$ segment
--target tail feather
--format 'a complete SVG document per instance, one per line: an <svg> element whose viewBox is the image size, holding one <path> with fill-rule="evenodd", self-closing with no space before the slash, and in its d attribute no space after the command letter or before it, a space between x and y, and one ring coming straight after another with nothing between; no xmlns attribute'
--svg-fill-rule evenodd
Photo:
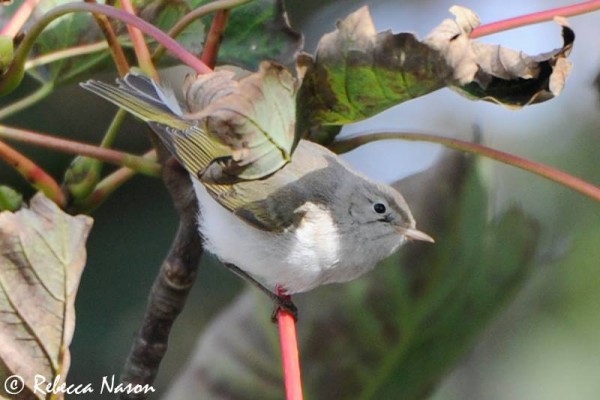
<svg viewBox="0 0 600 400"><path fill-rule="evenodd" d="M133 73L128 73L119 84L120 88L128 92L136 97L168 112L181 116L183 113L172 90L160 86L147 76Z"/></svg>
<svg viewBox="0 0 600 400"><path fill-rule="evenodd" d="M191 174L198 176L216 159L231 155L231 149L214 138L198 125L197 121L185 120L181 117L182 113L175 101L150 79L142 75L130 73L121 80L118 87L94 80L90 80L81 84L82 87L124 109L149 124L159 137L166 147L173 155Z"/></svg>
<svg viewBox="0 0 600 400"><path fill-rule="evenodd" d="M174 114L171 109L146 92L136 90L130 86L125 86L117 87L98 81L90 80L81 84L82 87L122 108L146 122L154 121L177 129L184 130L192 126L192 122L181 119L178 115Z"/></svg>

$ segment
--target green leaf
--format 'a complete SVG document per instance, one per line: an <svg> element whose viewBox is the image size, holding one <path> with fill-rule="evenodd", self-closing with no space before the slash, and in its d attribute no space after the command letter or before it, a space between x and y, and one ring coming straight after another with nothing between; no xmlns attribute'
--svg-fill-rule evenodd
<svg viewBox="0 0 600 400"><path fill-rule="evenodd" d="M0 379L3 383L7 377L14 374L21 376L25 383L24 399L27 394L33 396L34 378L39 375L51 382L60 375L59 383L65 382L70 363L69 345L72 339L75 325L74 300L86 259L85 243L93 221L87 216L70 216L62 211L51 201L40 193L32 198L29 208L24 208L14 213L6 211L0 213L0 365L4 366L0 371ZM34 398L46 398L38 392Z"/></svg>
<svg viewBox="0 0 600 400"><path fill-rule="evenodd" d="M303 42L302 35L292 29L289 25L282 0L256 0L235 9L231 14L219 55L219 63L237 65L254 71L263 60L272 60L284 65L292 65L297 51L301 48Z"/></svg>
<svg viewBox="0 0 600 400"><path fill-rule="evenodd" d="M491 219L486 193L471 162L455 153L431 170L403 181L398 185L410 205L420 228L435 236L436 244L407 243L399 256L393 257L364 277L347 284L330 285L293 298L299 309L298 335L304 392L307 398L364 399L423 399L443 376L474 343L477 336L521 286L531 269L537 234L536 224L516 209L508 210ZM218 317L200 338L198 352L166 398L218 398L225 387L228 399L279 399L284 393L277 331L269 320L272 304L260 293L253 291L244 295Z"/></svg>
<svg viewBox="0 0 600 400"><path fill-rule="evenodd" d="M287 23L282 1L278 0L258 0L232 11L221 52L220 63L226 62L248 67L255 70L263 59L278 60L283 63L291 63L294 55L302 42L301 36L292 30ZM43 31L36 42L30 60L38 61L52 53L65 50L69 51L40 66L31 67L26 71L41 82L53 82L55 86L83 79L92 73L115 70L108 48L97 48L93 53L85 54L82 45L101 44L104 38L90 13L75 12L65 15L56 20ZM181 17L200 5L208 3L209 0L191 0L179 2L167 2L160 0L143 0L136 3L140 17L167 32ZM193 53L200 55L210 22L211 15L194 21L176 39ZM130 47L130 41L124 24L113 21L121 43L126 49ZM62 0L43 0L39 6L40 14L68 1ZM150 48L157 45L153 39L147 38ZM168 59L161 66L169 65L173 62Z"/></svg>
<svg viewBox="0 0 600 400"><path fill-rule="evenodd" d="M473 41L468 36L479 23L478 17L470 10L456 6L451 9L457 20L446 19L422 41L408 33L376 32L366 5L338 23L337 30L322 36L314 57L304 54L297 58L298 67L305 77L298 95L298 129L301 136L324 142L331 142L337 132L329 126L352 123L372 116L388 108L447 86L472 99L481 99L512 107L518 107L548 100L560 93L571 66L566 57L573 46L574 34L563 22L564 45L561 49L534 57L512 50Z"/></svg>
<svg viewBox="0 0 600 400"><path fill-rule="evenodd" d="M218 61L219 65L230 64L255 71L263 60L273 60L285 65L292 65L296 53L302 45L302 36L289 26L282 0L256 0L232 9L219 52ZM160 1L144 2L140 16L166 31L172 27L177 19L181 18L187 11L197 8L210 2L210 0L190 0L186 3L167 3ZM193 53L200 54L202 50L204 41L209 28L212 16L207 16L197 20L177 36L177 40Z"/></svg>

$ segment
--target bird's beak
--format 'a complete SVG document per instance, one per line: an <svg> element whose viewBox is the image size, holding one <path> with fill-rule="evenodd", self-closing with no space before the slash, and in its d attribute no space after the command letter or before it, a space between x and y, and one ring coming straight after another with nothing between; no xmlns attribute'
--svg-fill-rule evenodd
<svg viewBox="0 0 600 400"><path fill-rule="evenodd" d="M408 228L403 228L399 229L400 234L404 235L408 240L416 240L429 242L433 243L435 242L433 238L427 234L423 232L416 229Z"/></svg>

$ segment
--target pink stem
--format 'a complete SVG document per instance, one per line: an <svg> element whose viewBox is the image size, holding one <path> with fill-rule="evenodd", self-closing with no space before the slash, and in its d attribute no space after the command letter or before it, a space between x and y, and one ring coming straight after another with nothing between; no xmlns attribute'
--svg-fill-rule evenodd
<svg viewBox="0 0 600 400"><path fill-rule="evenodd" d="M56 181L42 168L25 156L11 147L0 141L0 160L3 160L11 166L23 176L32 186L41 191L63 209L66 205L66 198L62 190Z"/></svg>
<svg viewBox="0 0 600 400"><path fill-rule="evenodd" d="M600 0L591 0L571 5L525 15L504 20L480 26L471 32L470 37L475 38L516 28L543 22L550 21L557 16L567 17L579 15L591 12L600 9Z"/></svg>
<svg viewBox="0 0 600 400"><path fill-rule="evenodd" d="M110 6L99 4L72 2L54 8L43 16L41 20L34 24L26 36L24 40L15 52L15 60L12 66L18 61L24 61L33 45L33 41L50 22L63 15L74 12L90 12L108 16L120 20L125 23L136 27L146 34L152 37L160 43L183 62L192 68L199 74L203 74L212 72L212 70L175 40L156 27L136 16ZM30 35L32 40L27 40Z"/></svg>
<svg viewBox="0 0 600 400"><path fill-rule="evenodd" d="M225 9L217 12L214 17L202 52L201 59L206 65L212 68L215 67L219 50L227 23L229 18L230 10Z"/></svg>
<svg viewBox="0 0 600 400"><path fill-rule="evenodd" d="M600 188L592 184L558 169L482 145L461 140L428 134L396 132L385 132L381 133L369 134L352 138L344 139L333 143L328 147L332 150L339 153L349 151L361 145L375 141L394 139L399 139L413 141L420 141L441 144L447 147L457 150L484 156L509 165L531 172L567 187L600 202Z"/></svg>
<svg viewBox="0 0 600 400"><path fill-rule="evenodd" d="M0 125L0 138L18 141L31 144L69 154L81 155L93 158L120 166L126 166L150 176L159 176L161 169L160 164L144 158L119 151L64 139L57 137L27 130Z"/></svg>
<svg viewBox="0 0 600 400"><path fill-rule="evenodd" d="M8 23L0 30L0 35L4 35L9 36L14 38L21 29L39 2L41 0L25 0L15 13Z"/></svg>
<svg viewBox="0 0 600 400"><path fill-rule="evenodd" d="M279 308L277 315L277 319L279 331L283 366L286 395L286 400L301 400L303 399L300 367L295 318L288 312ZM278 286L276 290L279 297L286 294Z"/></svg>
<svg viewBox="0 0 600 400"><path fill-rule="evenodd" d="M145 72L156 81L158 81L159 77L151 57L150 52L145 42L142 32L138 29L131 25L126 25L133 44L138 63L144 72ZM121 0L121 3L123 10L132 15L136 15L135 10L130 0Z"/></svg>

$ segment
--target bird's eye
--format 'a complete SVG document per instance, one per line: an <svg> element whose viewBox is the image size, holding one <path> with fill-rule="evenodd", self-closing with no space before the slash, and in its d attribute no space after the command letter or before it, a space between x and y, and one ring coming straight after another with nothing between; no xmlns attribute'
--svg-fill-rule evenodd
<svg viewBox="0 0 600 400"><path fill-rule="evenodd" d="M376 213L380 214L384 214L386 211L386 207L384 204L380 203L377 203L373 204L373 209Z"/></svg>

